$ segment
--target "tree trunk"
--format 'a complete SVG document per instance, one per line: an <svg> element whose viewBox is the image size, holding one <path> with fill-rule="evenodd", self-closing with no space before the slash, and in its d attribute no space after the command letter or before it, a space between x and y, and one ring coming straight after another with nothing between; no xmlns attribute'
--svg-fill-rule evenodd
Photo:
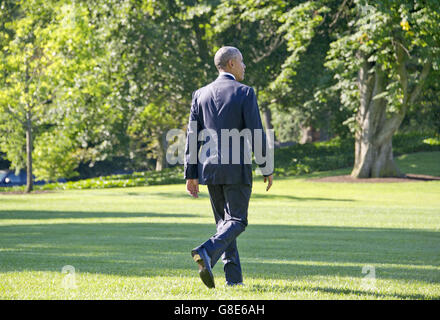
<svg viewBox="0 0 440 320"><path fill-rule="evenodd" d="M264 118L265 124L266 131L267 130L273 130L272 117L271 110L266 106L263 111ZM274 131L274 141L272 142L276 143L274 142L278 139L277 138Z"/></svg>
<svg viewBox="0 0 440 320"><path fill-rule="evenodd" d="M269 129L273 129L272 121L272 117L270 109L267 107L266 107L263 112L264 116L265 126L266 126L266 130Z"/></svg>
<svg viewBox="0 0 440 320"><path fill-rule="evenodd" d="M351 176L357 178L388 177L401 177L403 175L394 163L392 148L392 137L403 119L400 114L394 115L391 119L387 119L386 108L386 100L383 98L373 98L385 91L386 85L386 76L378 65L372 73L370 65L364 58L363 63L358 76L358 82L360 93L360 105L359 110L356 116L357 128L355 135L355 163L352 171Z"/></svg>
<svg viewBox="0 0 440 320"><path fill-rule="evenodd" d="M317 130L312 126L302 126L300 127L301 133L300 144L315 142L320 140L320 132Z"/></svg>
<svg viewBox="0 0 440 320"><path fill-rule="evenodd" d="M394 177L401 177L405 176L398 168L395 163L393 157L391 136L389 139L380 145L375 145L368 140L356 139L355 146L355 164L351 174L351 176L358 178Z"/></svg>
<svg viewBox="0 0 440 320"><path fill-rule="evenodd" d="M168 164L166 158L166 152L167 146L166 133L162 133L159 135L158 142L157 156L156 163L156 171L160 171L163 169L168 167Z"/></svg>
<svg viewBox="0 0 440 320"><path fill-rule="evenodd" d="M329 111L325 113L324 118L324 122L319 131L319 141L328 141L329 139L330 131L330 127L331 115L330 111Z"/></svg>
<svg viewBox="0 0 440 320"><path fill-rule="evenodd" d="M27 111L26 116L26 161L27 177L25 193L30 193L33 189L33 183L32 162L32 152L33 148L32 143L32 135L31 116L30 111Z"/></svg>
<svg viewBox="0 0 440 320"><path fill-rule="evenodd" d="M397 51L398 72L400 76L400 81L403 91L400 110L392 114L387 114L387 101L382 95L386 89L387 85L387 77L381 69L380 65L369 63L366 57L359 54L359 58L362 63L358 76L358 83L360 95L360 105L356 117L355 148L355 161L351 176L356 178L387 177L400 177L405 176L397 167L393 158L392 141L392 137L399 127L404 117L409 104L414 103L428 74L431 67L431 59L428 60L419 76L418 83L410 93L408 86L408 77L405 65L405 56L399 48Z"/></svg>

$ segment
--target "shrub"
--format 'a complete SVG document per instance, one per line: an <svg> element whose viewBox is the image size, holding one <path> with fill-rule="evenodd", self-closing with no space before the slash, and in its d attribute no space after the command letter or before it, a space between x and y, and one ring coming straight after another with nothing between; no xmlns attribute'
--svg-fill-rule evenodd
<svg viewBox="0 0 440 320"><path fill-rule="evenodd" d="M292 146L279 148L275 150L275 162L274 175L279 176L293 176L311 173L317 171L328 171L353 166L354 160L354 138L342 139L337 137L329 141L304 144L305 145L297 144ZM44 185L35 185L36 190L92 189L157 185L184 183L183 172L183 166L176 166L171 168L167 168L161 171L135 172L131 174L126 174L107 176L63 183L52 183ZM396 156L401 154L425 151L440 151L440 135L435 133L402 133L396 134L393 138L393 149ZM0 188L0 191L15 191L24 190L24 187L16 187L12 188Z"/></svg>

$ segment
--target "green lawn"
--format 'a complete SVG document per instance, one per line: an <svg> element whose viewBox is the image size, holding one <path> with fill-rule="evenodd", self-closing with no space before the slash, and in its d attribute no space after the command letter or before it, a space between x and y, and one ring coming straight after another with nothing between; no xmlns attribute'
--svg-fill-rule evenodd
<svg viewBox="0 0 440 320"><path fill-rule="evenodd" d="M244 275L245 287L225 288L221 261L214 269L217 288L213 290L206 289L198 277L197 268L190 256L190 250L211 235L215 230L206 187L202 186L200 199L191 199L186 193L182 184L119 189L77 190L27 195L0 195L0 299L440 299L440 181L372 184L322 183L306 181L307 176L275 180L272 190L266 193L260 180L255 180L249 212L249 225L238 241ZM439 167L440 151L429 155L411 155L399 157L398 164L422 170L416 173L428 174ZM68 277L60 271L68 264L75 268L75 288L67 288L63 285ZM361 269L374 266L376 281L368 280ZM338 174L345 174L348 170L338 170ZM428 172L421 169L433 166Z"/></svg>
<svg viewBox="0 0 440 320"><path fill-rule="evenodd" d="M436 176L440 176L440 152L419 152L417 153L401 155L397 160L399 167L403 172L417 174L426 174Z"/></svg>

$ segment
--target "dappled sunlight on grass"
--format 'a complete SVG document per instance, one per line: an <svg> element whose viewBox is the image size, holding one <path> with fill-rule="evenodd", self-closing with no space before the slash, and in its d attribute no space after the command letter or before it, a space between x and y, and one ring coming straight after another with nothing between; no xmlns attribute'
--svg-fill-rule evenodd
<svg viewBox="0 0 440 320"><path fill-rule="evenodd" d="M215 232L215 228L206 187L201 185L202 198L193 200L186 193L183 185L138 187L125 189L79 190L30 195L2 195L0 206L0 297L4 299L292 299L440 299L440 258L437 251L440 246L439 226L440 182L429 182L356 185L311 182L303 179L277 179L272 189L267 193L261 180L255 179L249 213L249 226L238 240L244 275L245 287L226 288L221 260L214 268L217 288L213 291L205 288L198 277L197 268L190 256L190 250ZM365 289L361 283L365 276L361 269L366 266L374 266L377 280L373 291ZM60 271L67 265L75 267L76 289L66 289L61 285L67 274Z"/></svg>

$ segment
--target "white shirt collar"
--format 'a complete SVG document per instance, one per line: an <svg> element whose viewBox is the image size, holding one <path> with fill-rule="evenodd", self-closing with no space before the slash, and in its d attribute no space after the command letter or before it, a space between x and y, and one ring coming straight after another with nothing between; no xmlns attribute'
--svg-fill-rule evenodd
<svg viewBox="0 0 440 320"><path fill-rule="evenodd" d="M228 75L232 76L234 80L236 80L235 76L233 74L226 72L221 71L221 72L218 73L221 75Z"/></svg>

